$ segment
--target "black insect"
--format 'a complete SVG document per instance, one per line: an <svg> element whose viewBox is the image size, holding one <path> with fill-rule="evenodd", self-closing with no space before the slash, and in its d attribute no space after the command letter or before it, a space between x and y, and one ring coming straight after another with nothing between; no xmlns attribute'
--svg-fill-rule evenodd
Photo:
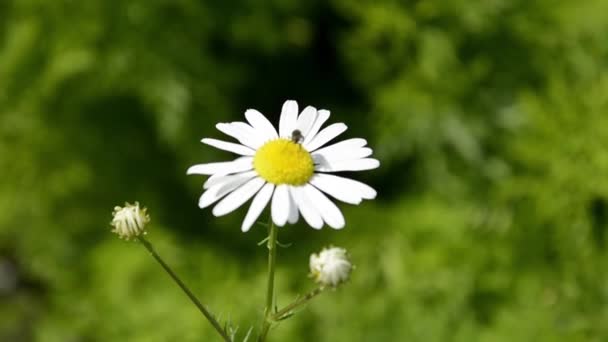
<svg viewBox="0 0 608 342"><path fill-rule="evenodd" d="M303 140L304 136L303 136L301 131L297 129L292 132L291 139L294 143L298 144Z"/></svg>

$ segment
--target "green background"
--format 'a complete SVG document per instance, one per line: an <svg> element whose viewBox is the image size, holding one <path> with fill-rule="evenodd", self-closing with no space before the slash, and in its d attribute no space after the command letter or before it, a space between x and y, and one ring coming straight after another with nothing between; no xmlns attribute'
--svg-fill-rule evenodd
<svg viewBox="0 0 608 342"><path fill-rule="evenodd" d="M302 223L282 229L278 239L293 246L280 250L277 280L279 306L314 287L308 276L308 255L330 244L347 247L357 267L349 285L322 295L301 312L272 331L273 341L608 341L608 313L608 1L516 0L325 1L65 0L1 0L0 11L0 341L218 341L210 327L139 243L121 241L109 232L112 208L126 201L139 201L151 211L150 241L212 310L245 329L259 326L265 291L266 249L255 246L267 233L261 226L244 235L239 229L244 209L219 219L196 206L204 178L184 175L191 164L231 159L231 155L200 144L200 137L222 137L214 123L241 120L246 108L257 108L277 124L280 107L285 99L332 110L332 122L346 122L350 129L342 137L366 137L382 164L379 169L351 175L376 187L380 196L357 207L340 204L348 224L343 231L314 231Z"/></svg>

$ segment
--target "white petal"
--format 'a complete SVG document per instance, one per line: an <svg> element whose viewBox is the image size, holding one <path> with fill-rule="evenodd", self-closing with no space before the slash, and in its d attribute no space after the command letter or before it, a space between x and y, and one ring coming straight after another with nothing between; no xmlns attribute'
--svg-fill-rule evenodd
<svg viewBox="0 0 608 342"><path fill-rule="evenodd" d="M203 189L207 189L214 185L219 181L225 177L227 177L226 176L219 174L213 174L215 175L211 175L205 182L203 186Z"/></svg>
<svg viewBox="0 0 608 342"><path fill-rule="evenodd" d="M324 123L328 120L330 116L330 112L327 110L319 110L317 113L317 117L312 127L308 133L305 137L303 144L308 144L317 134L321 128Z"/></svg>
<svg viewBox="0 0 608 342"><path fill-rule="evenodd" d="M259 130L259 134L263 135L267 140L274 139L278 138L278 135L275 129L268 119L258 111L253 109L248 109L245 114L247 120L255 130Z"/></svg>
<svg viewBox="0 0 608 342"><path fill-rule="evenodd" d="M240 122L232 122L231 125L247 134L247 139L250 139L253 146L256 149L261 146L266 142L270 140L275 139L274 138L265 134L261 131L257 130L248 124L243 122Z"/></svg>
<svg viewBox="0 0 608 342"><path fill-rule="evenodd" d="M297 205L302 216L305 220L312 228L317 229L321 229L323 225L323 220L320 214L316 208L311 202L304 190L303 186L297 187L291 186L289 189Z"/></svg>
<svg viewBox="0 0 608 342"><path fill-rule="evenodd" d="M308 197L317 209L321 215L324 221L331 227L335 229L342 229L345 225L345 220L341 212L337 206L318 190L311 185L308 184L303 187Z"/></svg>
<svg viewBox="0 0 608 342"><path fill-rule="evenodd" d="M336 152L340 153L343 151L350 149L355 149L364 147L367 143L366 139L358 138L353 138L351 139L347 139L326 147L316 150L315 153L327 153L327 154Z"/></svg>
<svg viewBox="0 0 608 342"><path fill-rule="evenodd" d="M194 174L207 175L220 174L224 175L246 171L253 170L253 157L243 157L229 162L223 162L200 164L195 165L190 167L187 171L188 175Z"/></svg>
<svg viewBox="0 0 608 342"><path fill-rule="evenodd" d="M247 232L255 222L258 218L264 209L267 205L271 198L275 187L272 183L267 183L258 193L253 200L249 209L242 224L241 228L243 232Z"/></svg>
<svg viewBox="0 0 608 342"><path fill-rule="evenodd" d="M317 134L315 138L307 144L305 142L304 146L308 151L312 152L321 147L341 134L347 130L347 126L342 123L336 123L327 127Z"/></svg>
<svg viewBox="0 0 608 342"><path fill-rule="evenodd" d="M370 157L375 151L368 147L363 148L359 148L355 150L342 151L342 153L328 154L319 153L312 156L314 161L321 160L329 160L332 162L347 160L360 159Z"/></svg>
<svg viewBox="0 0 608 342"><path fill-rule="evenodd" d="M215 174L210 176L203 185L203 189L208 189L215 185L228 182L238 177L247 177L251 178L256 175L257 175L257 171L245 171L247 172L233 174L229 175Z"/></svg>
<svg viewBox="0 0 608 342"><path fill-rule="evenodd" d="M288 219L288 223L293 224L297 223L299 219L299 214L298 207L293 197L293 194L289 190L290 210Z"/></svg>
<svg viewBox="0 0 608 342"><path fill-rule="evenodd" d="M297 102L292 100L287 100L283 105L280 118L279 129L279 133L280 137L290 137L292 133L295 129L298 115L298 106Z"/></svg>
<svg viewBox="0 0 608 342"><path fill-rule="evenodd" d="M271 213L273 221L277 226L281 227L285 225L289 216L290 208L290 203L288 190L288 186L284 184L277 186L272 200L271 209Z"/></svg>
<svg viewBox="0 0 608 342"><path fill-rule="evenodd" d="M302 112L298 118L295 129L299 130L303 136L307 135L312 127L316 119L317 115L317 111L315 107L307 106Z"/></svg>
<svg viewBox="0 0 608 342"><path fill-rule="evenodd" d="M356 205L360 204L362 201L361 196L356 192L349 189L345 189L339 188L334 185L328 184L330 185L321 186L316 183L314 183L315 186L334 198L341 201L345 203ZM313 184L313 182L310 183Z"/></svg>
<svg viewBox="0 0 608 342"><path fill-rule="evenodd" d="M199 200L199 207L203 209L211 205L220 199L236 189L248 181L256 176L255 171L246 173L234 176L227 176L225 181L216 184L211 187L203 193Z"/></svg>
<svg viewBox="0 0 608 342"><path fill-rule="evenodd" d="M230 136L238 140L242 144L251 148L256 149L260 147L265 142L258 137L254 129L249 125L245 123L241 122L234 122L232 123L218 123L216 126L217 129L225 134Z"/></svg>
<svg viewBox="0 0 608 342"><path fill-rule="evenodd" d="M255 155L255 151L248 147L238 144L227 142L220 140L208 138L205 138L200 141L203 143L217 148L223 150L227 151L246 156L251 156Z"/></svg>
<svg viewBox="0 0 608 342"><path fill-rule="evenodd" d="M333 162L329 161L323 164L315 165L315 171L326 172L355 171L360 171L374 169L379 167L380 163L378 160L371 158L365 158L363 159L345 160Z"/></svg>
<svg viewBox="0 0 608 342"><path fill-rule="evenodd" d="M359 204L362 199L374 199L377 194L375 190L369 186L365 184L355 180L328 174L315 174L310 181L310 183L324 192L341 201L352 204Z"/></svg>
<svg viewBox="0 0 608 342"><path fill-rule="evenodd" d="M355 149L336 150L328 152L321 152L321 150L316 151L311 155L315 163L322 165L334 163L340 161L360 159L368 157L373 154L373 150L370 148L359 148Z"/></svg>
<svg viewBox="0 0 608 342"><path fill-rule="evenodd" d="M233 211L242 205L252 197L256 194L265 183L263 179L256 177L243 185L231 193L223 199L214 207L212 212L216 216L222 216L227 214Z"/></svg>

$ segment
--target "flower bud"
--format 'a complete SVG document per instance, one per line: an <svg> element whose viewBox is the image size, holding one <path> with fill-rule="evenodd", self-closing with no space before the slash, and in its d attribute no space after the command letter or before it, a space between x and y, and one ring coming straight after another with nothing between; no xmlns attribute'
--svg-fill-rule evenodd
<svg viewBox="0 0 608 342"><path fill-rule="evenodd" d="M115 228L111 231L115 233L120 237L129 240L142 234L146 234L145 227L150 220L149 216L146 208L140 208L139 203L137 202L133 205L126 202L123 208L118 206L114 207L113 218L111 225Z"/></svg>
<svg viewBox="0 0 608 342"><path fill-rule="evenodd" d="M311 275L317 283L323 286L330 286L335 287L348 280L353 267L349 259L347 251L343 248L333 247L325 248L319 253L310 255L310 267Z"/></svg>

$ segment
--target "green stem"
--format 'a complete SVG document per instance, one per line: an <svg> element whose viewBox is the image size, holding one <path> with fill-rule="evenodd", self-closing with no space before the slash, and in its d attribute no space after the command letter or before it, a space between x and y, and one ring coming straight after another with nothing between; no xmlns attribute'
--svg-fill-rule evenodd
<svg viewBox="0 0 608 342"><path fill-rule="evenodd" d="M324 287L320 287L316 289L308 293L308 294L292 303L275 313L272 318L275 322L280 320L297 308L306 303L324 291Z"/></svg>
<svg viewBox="0 0 608 342"><path fill-rule="evenodd" d="M164 261L156 252L151 244L143 237L139 235L138 239L155 259L184 292L199 310L212 325L222 337L226 342L231 342L231 340L219 323L214 317L196 297L181 280Z"/></svg>
<svg viewBox="0 0 608 342"><path fill-rule="evenodd" d="M276 252L278 229L270 219L269 234L267 245L269 251L268 258L268 277L267 288L266 303L264 313L264 320L258 341L262 342L266 341L267 335L271 326L272 322L274 298L274 279L276 259Z"/></svg>

